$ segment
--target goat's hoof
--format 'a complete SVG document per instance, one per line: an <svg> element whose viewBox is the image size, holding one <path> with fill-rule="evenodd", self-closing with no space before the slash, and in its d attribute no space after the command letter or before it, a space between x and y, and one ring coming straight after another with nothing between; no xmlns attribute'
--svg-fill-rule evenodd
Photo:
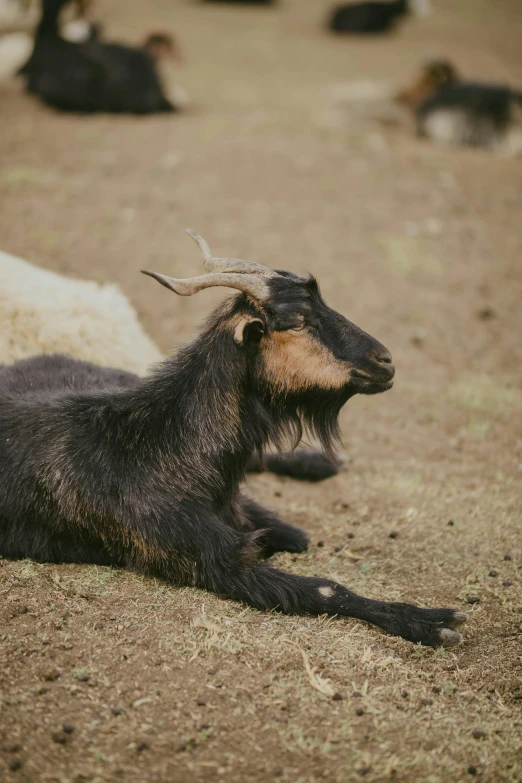
<svg viewBox="0 0 522 783"><path fill-rule="evenodd" d="M450 610L430 610L434 612L440 612L443 616L439 621L439 627L436 631L436 637L434 641L428 642L432 646L439 646L450 647L455 646L461 643L463 638L461 634L454 629L465 623L468 619L468 614L461 612L457 612Z"/></svg>
<svg viewBox="0 0 522 783"><path fill-rule="evenodd" d="M302 531L289 525L277 530L267 530L263 541L265 556L269 557L277 552L301 553L307 550L309 545L309 540L307 535Z"/></svg>
<svg viewBox="0 0 522 783"><path fill-rule="evenodd" d="M454 612L448 622L451 627L443 627L439 632L440 640L440 644L447 647L454 646L461 643L463 638L461 634L453 629L465 623L468 619L468 614L461 612Z"/></svg>
<svg viewBox="0 0 522 783"><path fill-rule="evenodd" d="M462 635L459 633L448 628L444 628L439 631L441 645L446 646L454 646L458 644L462 641Z"/></svg>
<svg viewBox="0 0 522 783"><path fill-rule="evenodd" d="M305 551L309 548L309 540L306 534L301 533L300 535L295 535L288 541L286 546L288 547L285 551L296 553L301 553Z"/></svg>
<svg viewBox="0 0 522 783"><path fill-rule="evenodd" d="M309 545L308 537L303 533L299 531L291 534L279 535L273 539L273 543L277 549L277 551L284 551L292 553L301 553L307 550Z"/></svg>
<svg viewBox="0 0 522 783"><path fill-rule="evenodd" d="M447 646L454 646L462 642L462 636L456 629L468 620L468 615L462 612L457 612L451 609L428 609L403 605L405 611L401 618L403 625L401 630L397 629L400 635L412 642L432 647Z"/></svg>

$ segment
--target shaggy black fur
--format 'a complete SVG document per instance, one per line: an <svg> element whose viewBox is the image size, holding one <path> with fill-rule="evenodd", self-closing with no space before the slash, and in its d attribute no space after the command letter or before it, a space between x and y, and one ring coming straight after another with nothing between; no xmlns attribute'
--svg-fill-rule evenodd
<svg viewBox="0 0 522 783"><path fill-rule="evenodd" d="M390 387L394 371L390 355L382 345L325 305L315 282L288 275L273 281L270 305L259 307L241 294L218 308L197 340L160 365L150 377L139 380L125 372L104 369L62 356L39 357L0 369L0 555L54 562L94 563L135 569L180 585L194 585L247 603L260 609L357 617L414 642L431 645L456 642L460 637L449 629L466 619L449 609L422 609L403 603L388 603L362 598L336 582L284 573L259 563L258 558L281 550L299 552L307 547L306 535L239 493L248 457L271 442L282 442L287 433L297 438L303 429L312 431L330 452L337 432L337 416L342 405L355 393L377 393ZM317 384L302 390L285 388L286 373L278 377L273 368L279 366L281 340L288 340L301 355L303 371L309 368L302 355L303 345L323 351L324 363L317 363ZM328 371L333 368L345 378L339 388L330 388Z"/></svg>
<svg viewBox="0 0 522 783"><path fill-rule="evenodd" d="M408 12L408 5L407 0L395 0L395 2L369 2L353 3L340 6L334 9L328 22L328 29L340 33L347 33L370 34L385 32L391 29L399 18Z"/></svg>
<svg viewBox="0 0 522 783"><path fill-rule="evenodd" d="M19 72L27 78L27 91L37 95L47 104L63 111L87 113L99 112L143 114L175 111L174 107L164 95L153 58L145 49L101 42L96 35L85 43L72 43L61 38L58 26L58 19L61 9L71 0L42 0L42 17L36 31L33 51L28 61Z"/></svg>

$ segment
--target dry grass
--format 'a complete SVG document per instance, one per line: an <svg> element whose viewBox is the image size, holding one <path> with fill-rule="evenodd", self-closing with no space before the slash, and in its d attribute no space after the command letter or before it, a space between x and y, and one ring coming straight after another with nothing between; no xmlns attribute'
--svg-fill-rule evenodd
<svg viewBox="0 0 522 783"><path fill-rule="evenodd" d="M245 257L273 266L317 273L327 301L384 341L397 361L397 386L383 397L353 399L342 416L349 470L321 486L303 486L263 474L249 480L249 492L310 532L313 545L306 555L277 557L278 565L296 573L329 575L370 596L452 606L471 613L463 647L452 651L421 649L355 621L266 615L194 590L180 590L139 576L110 569L0 561L0 779L28 783L180 783L209 780L306 783L360 780L440 783L477 780L489 783L522 780L522 587L521 504L522 452L520 161L501 160L477 151L435 149L401 132L381 132L382 139L319 125L328 85L353 78L406 79L428 52L454 56L467 74L522 84L518 2L438 2L432 18L404 26L394 38L368 42L334 42L316 28L325 10L309 0L287 0L276 12L158 1L146 4L116 0L103 9L111 35L139 38L144 29L172 25L186 49L189 64L179 76L194 98L192 111L174 118L61 117L36 105L11 85L0 87L0 96L10 120L0 130L5 159L0 168L0 227L4 249L57 270L119 282L136 303L149 329L166 351L189 337L221 293L212 291L187 300L170 297L136 274L142 266L178 276L192 274L200 259L182 231L188 224L205 233L215 252ZM312 683L326 683L341 699L322 694Z"/></svg>

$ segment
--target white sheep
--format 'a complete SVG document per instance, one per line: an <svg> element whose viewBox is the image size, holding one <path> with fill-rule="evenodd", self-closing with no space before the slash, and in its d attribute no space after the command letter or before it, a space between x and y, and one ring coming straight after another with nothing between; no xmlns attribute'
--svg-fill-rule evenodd
<svg viewBox="0 0 522 783"><path fill-rule="evenodd" d="M39 354L61 353L108 367L118 368L143 375L150 364L162 360L162 354L140 324L136 312L123 292L115 285L67 278L0 251L0 364L7 364Z"/></svg>

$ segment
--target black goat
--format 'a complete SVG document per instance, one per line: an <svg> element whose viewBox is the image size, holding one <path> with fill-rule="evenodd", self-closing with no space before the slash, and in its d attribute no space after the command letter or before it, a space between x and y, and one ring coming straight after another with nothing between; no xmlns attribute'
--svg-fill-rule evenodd
<svg viewBox="0 0 522 783"><path fill-rule="evenodd" d="M216 309L199 338L143 379L62 357L39 357L0 369L0 555L11 558L31 558L38 561L92 563L130 568L179 584L203 588L265 610L357 617L412 641L429 645L454 644L462 637L452 629L468 618L450 609L428 609L367 599L330 580L292 575L258 564L258 558L279 551L300 552L307 548L307 536L238 492L249 456L271 442L279 445L288 433L298 440L304 427L319 438L328 454L338 433L337 415L346 401L357 393L376 394L393 386L394 366L385 347L324 303L315 280L236 259L214 259L203 239L192 233L204 252L207 274L182 281L147 271L167 288L186 296L212 286L226 286L242 292Z"/></svg>
<svg viewBox="0 0 522 783"><path fill-rule="evenodd" d="M166 54L169 37L155 35L141 48L100 41L96 32L90 40L80 43L67 42L60 36L58 22L60 11L71 0L42 0L42 16L36 31L33 51L28 61L19 72L27 78L27 91L39 96L45 103L63 111L89 113L100 112L146 114L160 112L173 112L175 108L165 95L156 71L155 54ZM170 38L172 54L175 46Z"/></svg>
<svg viewBox="0 0 522 783"><path fill-rule="evenodd" d="M372 34L386 32L393 28L399 18L406 15L411 11L419 13L425 13L428 7L426 2L422 3L418 0L392 0L392 2L380 2L376 1L353 3L338 6L332 12L327 25L330 30L339 33Z"/></svg>
<svg viewBox="0 0 522 783"><path fill-rule="evenodd" d="M506 86L482 84L464 81L460 78L456 69L449 61L442 60L428 63L415 83L397 96L399 101L405 103L415 112L418 134L439 143L456 144L485 147L509 154L522 152L522 92L513 90Z"/></svg>

